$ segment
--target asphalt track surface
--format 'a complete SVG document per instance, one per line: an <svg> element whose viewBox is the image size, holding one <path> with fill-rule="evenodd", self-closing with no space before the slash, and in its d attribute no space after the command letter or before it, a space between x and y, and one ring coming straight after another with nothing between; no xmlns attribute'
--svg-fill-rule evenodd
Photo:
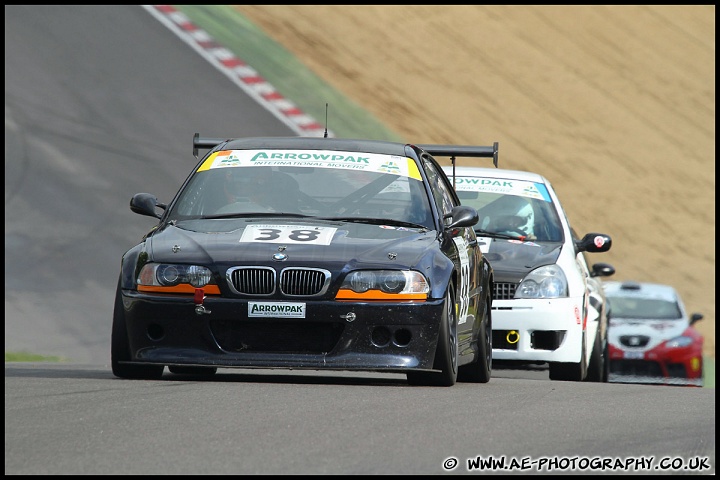
<svg viewBox="0 0 720 480"><path fill-rule="evenodd" d="M114 378L109 367L111 312L121 255L153 226L152 219L134 214L127 207L132 194L147 190L168 201L194 165L191 143L194 132L213 137L295 135L291 129L236 86L139 6L5 6L5 351L24 351L68 358L67 363L5 363L5 474L443 474L443 463L452 456L460 462L451 473L481 473L467 468L467 460L481 456L539 462L543 458L560 462L552 473L571 473L561 467L573 459L654 459L646 468L608 469L591 473L715 473L715 389L548 381L546 369L496 370L490 384L459 384L451 388L410 388L401 375L252 370L223 370L209 382L169 375L159 381L127 381ZM660 469L663 457L685 465L699 458L711 468L700 470ZM520 468L495 473L524 473Z"/></svg>

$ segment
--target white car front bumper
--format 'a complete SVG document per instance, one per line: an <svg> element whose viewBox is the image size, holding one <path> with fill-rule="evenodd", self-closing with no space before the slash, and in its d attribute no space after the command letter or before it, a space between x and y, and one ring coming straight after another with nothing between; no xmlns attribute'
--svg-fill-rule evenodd
<svg viewBox="0 0 720 480"><path fill-rule="evenodd" d="M583 330L584 326L582 297L577 298L492 300L493 359L502 360L513 360L535 362L579 362L582 354ZM597 328L593 325L593 333Z"/></svg>

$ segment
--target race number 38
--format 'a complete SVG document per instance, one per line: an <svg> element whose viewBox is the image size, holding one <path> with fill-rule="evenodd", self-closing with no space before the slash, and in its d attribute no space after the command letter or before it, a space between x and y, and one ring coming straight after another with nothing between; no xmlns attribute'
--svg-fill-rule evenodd
<svg viewBox="0 0 720 480"><path fill-rule="evenodd" d="M246 227L239 242L243 243L254 242L280 243L287 244L293 243L306 244L329 245L337 229L333 227L322 227L303 225L251 225Z"/></svg>
<svg viewBox="0 0 720 480"><path fill-rule="evenodd" d="M466 321L469 308L470 274L470 266L469 257L467 251L468 243L463 237L455 237L453 239L457 247L459 257L461 266L461 276L459 292L460 297L459 301L458 324L462 324Z"/></svg>

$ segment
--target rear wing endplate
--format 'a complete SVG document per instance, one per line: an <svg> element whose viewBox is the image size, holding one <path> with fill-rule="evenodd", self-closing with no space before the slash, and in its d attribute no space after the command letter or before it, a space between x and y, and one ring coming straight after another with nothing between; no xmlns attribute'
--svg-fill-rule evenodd
<svg viewBox="0 0 720 480"><path fill-rule="evenodd" d="M196 159L198 156L198 149L202 148L209 149L213 148L217 145L228 141L228 139L216 138L201 138L199 133L195 133L193 139L193 154Z"/></svg>

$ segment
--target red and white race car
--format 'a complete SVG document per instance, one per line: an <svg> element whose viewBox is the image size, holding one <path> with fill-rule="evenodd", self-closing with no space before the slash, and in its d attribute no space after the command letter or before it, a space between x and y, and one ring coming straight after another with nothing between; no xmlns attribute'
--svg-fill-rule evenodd
<svg viewBox="0 0 720 480"><path fill-rule="evenodd" d="M604 283L605 294L610 308L608 334L610 366L609 381L614 382L703 386L703 337L693 325L704 317L699 313L687 314L680 296L672 286L654 283L609 281Z"/></svg>

